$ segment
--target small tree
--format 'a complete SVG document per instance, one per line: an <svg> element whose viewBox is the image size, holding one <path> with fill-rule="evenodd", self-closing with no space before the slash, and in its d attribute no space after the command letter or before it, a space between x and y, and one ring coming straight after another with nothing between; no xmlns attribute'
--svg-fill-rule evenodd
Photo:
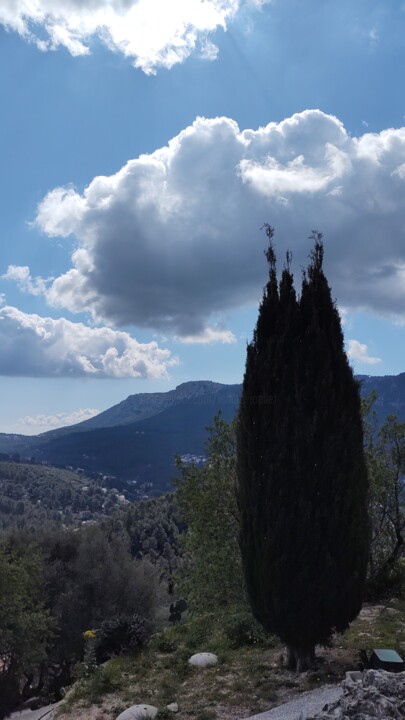
<svg viewBox="0 0 405 720"><path fill-rule="evenodd" d="M207 461L203 467L178 463L182 474L176 482L178 504L186 522L188 530L185 537L185 553L188 560L187 565L183 572L182 590L186 595L190 611L195 613L219 611L243 601L243 579L238 538L238 524L235 488L236 472L236 463L235 440L233 428L217 416L210 431Z"/></svg>
<svg viewBox="0 0 405 720"><path fill-rule="evenodd" d="M294 288L289 255L279 285L276 274L276 259L272 244L273 228L265 226L270 244L266 254L269 265L269 278L261 305L253 340L248 347L237 434L241 550L248 593L254 614L268 631L277 633L288 646L290 666L302 671L312 663L316 643L326 642L334 630L343 631L360 611L368 555L367 482L358 387L344 352L340 321L323 269L323 247L319 233L313 233L314 247L307 273L303 274L301 297L297 300Z"/></svg>
<svg viewBox="0 0 405 720"><path fill-rule="evenodd" d="M373 407L376 397L375 392L363 400L363 415L365 431L365 448L370 481L369 498L369 512L371 528L371 540L367 588L369 597L378 597L392 591L401 589L401 574L399 562L405 553L405 423L399 423L395 415L390 415L380 429L377 428Z"/></svg>
<svg viewBox="0 0 405 720"><path fill-rule="evenodd" d="M14 550L5 542L0 542L0 720L7 716L20 700L20 690L23 678L33 677L46 655L46 645L50 636L52 624L43 604L44 587L42 576L42 564L40 558L31 547L22 554Z"/></svg>

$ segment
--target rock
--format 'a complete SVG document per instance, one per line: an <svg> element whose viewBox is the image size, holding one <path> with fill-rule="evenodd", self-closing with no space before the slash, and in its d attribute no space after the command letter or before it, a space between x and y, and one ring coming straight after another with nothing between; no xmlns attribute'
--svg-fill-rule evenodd
<svg viewBox="0 0 405 720"><path fill-rule="evenodd" d="M157 708L153 706L145 704L138 704L132 706L128 708L119 715L115 720L144 720L149 719L153 720L156 716L158 712Z"/></svg>
<svg viewBox="0 0 405 720"><path fill-rule="evenodd" d="M166 706L168 711L175 713L177 713L179 709L178 704L176 703L171 703Z"/></svg>
<svg viewBox="0 0 405 720"><path fill-rule="evenodd" d="M349 682L352 681L357 682L362 680L363 674L361 671L348 671L347 673L346 671L346 676L345 680Z"/></svg>
<svg viewBox="0 0 405 720"><path fill-rule="evenodd" d="M203 653L198 653L189 658L188 663L194 666L203 667L218 664L218 658L215 654L206 652L201 652Z"/></svg>
<svg viewBox="0 0 405 720"><path fill-rule="evenodd" d="M333 703L325 710L316 716L308 717L307 720L346 720L350 719L357 720L385 720L389 719L400 720L405 719L405 672L399 673L392 673L380 670L368 670L361 674L361 678L357 679L357 673L347 673L343 682L344 694L340 699Z"/></svg>

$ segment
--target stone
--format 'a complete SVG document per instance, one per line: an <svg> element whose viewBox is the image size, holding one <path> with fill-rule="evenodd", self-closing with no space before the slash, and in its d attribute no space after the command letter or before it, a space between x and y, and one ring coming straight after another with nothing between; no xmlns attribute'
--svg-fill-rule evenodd
<svg viewBox="0 0 405 720"><path fill-rule="evenodd" d="M192 665L198 667L202 667L214 665L218 663L218 658L215 654L206 652L202 652L195 654L189 658L188 662Z"/></svg>
<svg viewBox="0 0 405 720"><path fill-rule="evenodd" d="M173 713L177 713L179 709L178 705L175 701L174 703L171 703L166 706L169 711Z"/></svg>
<svg viewBox="0 0 405 720"><path fill-rule="evenodd" d="M361 680L350 676L356 673L347 673L343 683L344 695L338 700L330 704L327 709L315 716L307 717L307 720L364 720L385 720L389 718L395 720L405 720L405 672L399 673L392 673L380 670L371 669L361 673Z"/></svg>
<svg viewBox="0 0 405 720"><path fill-rule="evenodd" d="M144 704L137 704L128 708L119 715L115 720L154 720L158 712L158 708L150 705Z"/></svg>
<svg viewBox="0 0 405 720"><path fill-rule="evenodd" d="M361 671L350 671L346 672L346 681L352 681L357 682L362 680L363 674Z"/></svg>

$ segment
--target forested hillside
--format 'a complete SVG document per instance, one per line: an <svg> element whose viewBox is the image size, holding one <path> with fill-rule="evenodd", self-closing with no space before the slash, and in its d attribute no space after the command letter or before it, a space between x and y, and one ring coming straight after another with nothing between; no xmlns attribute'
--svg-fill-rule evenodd
<svg viewBox="0 0 405 720"><path fill-rule="evenodd" d="M2 591L0 598L0 655L4 661L0 675L0 718L20 700L38 694L51 699L60 699L61 688L71 683L75 666L86 657L86 632L98 628L98 638L104 638L98 650L98 660L107 658L126 649L141 647L160 622L168 619L180 551L178 537L185 527L180 521L172 495L114 509L112 515L82 524L80 513L71 515L71 525L57 523L52 515L52 507L69 490L76 493L80 505L81 492L69 473L64 486L61 480L53 482L51 469L46 469L42 478L43 490L36 489L39 476L26 477L25 486L31 494L39 493L45 507L33 511L28 502L17 517L3 513L3 528L0 532L0 584ZM24 471L16 465L14 479L21 485ZM13 483L13 473L9 472L8 482Z"/></svg>
<svg viewBox="0 0 405 720"><path fill-rule="evenodd" d="M95 480L68 470L38 465L2 461L0 465L0 528L14 527L21 529L25 527L38 526L48 523L73 525L97 519L110 514L124 499L120 494L106 487L106 479Z"/></svg>

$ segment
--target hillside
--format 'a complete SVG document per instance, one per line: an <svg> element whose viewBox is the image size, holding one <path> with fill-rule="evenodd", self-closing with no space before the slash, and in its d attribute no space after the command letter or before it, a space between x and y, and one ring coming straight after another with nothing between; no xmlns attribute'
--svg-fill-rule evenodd
<svg viewBox="0 0 405 720"><path fill-rule="evenodd" d="M178 703L177 720L235 720L252 716L301 697L303 693L320 688L340 685L347 672L361 667L359 654L362 650L369 658L374 646L393 647L403 655L405 647L405 635L403 621L404 602L391 601L381 605L365 606L358 617L344 634L335 636L328 647L317 647L317 662L313 670L299 674L287 669L285 661L285 648L275 636L264 636L259 627L246 616L236 615L220 618L210 615L189 619L172 628L167 628L155 635L147 647L137 654L113 659L88 678L84 678L71 688L60 708L58 716L65 720L95 720L103 716L115 718L130 705L147 703L158 708L158 718L175 717L166 710L169 703ZM193 653L202 651L215 652L219 659L218 665L201 669L189 667L188 659Z"/></svg>
<svg viewBox="0 0 405 720"><path fill-rule="evenodd" d="M45 466L2 461L0 465L0 529L38 527L51 523L70 525L77 525L109 515L120 505L121 501L118 493L107 488L100 478L99 482L85 476L68 470Z"/></svg>
<svg viewBox="0 0 405 720"><path fill-rule="evenodd" d="M148 490L149 494L160 494L171 487L172 479L176 471L175 460L176 455L203 456L207 436L206 429L212 422L215 415L221 411L225 420L230 421L235 415L239 403L240 385L230 386L204 382L200 383L186 383L170 393L152 394L151 407L146 406L145 394L128 397L126 403L143 415L143 419L130 423L84 430L74 426L61 432L55 431L32 437L18 437L19 445L14 436L10 436L11 445L7 445L6 436L2 438L1 448L3 452L17 452L23 457L35 457L37 461L45 461L53 465L78 467L87 472L100 472L115 476L138 485L153 484ZM116 406L110 410L115 418L122 420L126 415Z"/></svg>
<svg viewBox="0 0 405 720"><path fill-rule="evenodd" d="M115 476L126 483L131 482L135 488L147 484L147 493L157 495L171 488L175 468L175 455L201 458L204 454L207 426L212 424L214 416L221 411L225 420L231 421L237 412L242 385L228 385L206 381L185 383L166 393L142 393L130 396L125 400L93 418L76 425L52 431L31 437L19 435L0 434L0 452L19 455L23 458L32 458L58 466L80 468L89 473L101 473ZM380 424L390 412L396 414L400 420L405 421L405 372L397 376L372 377L363 375L359 377L362 395L367 395L373 390L377 391L376 414Z"/></svg>

